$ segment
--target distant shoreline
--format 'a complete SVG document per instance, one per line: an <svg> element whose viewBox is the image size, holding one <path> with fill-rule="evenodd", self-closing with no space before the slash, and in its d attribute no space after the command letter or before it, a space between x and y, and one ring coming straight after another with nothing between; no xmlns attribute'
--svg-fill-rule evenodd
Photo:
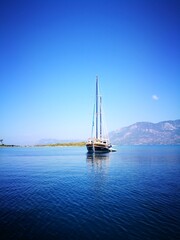
<svg viewBox="0 0 180 240"><path fill-rule="evenodd" d="M86 143L84 142L70 142L66 143L62 143L50 144L45 144L29 145L20 145L8 144L4 144L0 145L0 147L71 147L76 146L78 147L83 146L81 147L85 146Z"/></svg>
<svg viewBox="0 0 180 240"><path fill-rule="evenodd" d="M66 143L62 143L50 144L46 144L30 145L20 145L6 144L0 145L0 148L29 148L38 147L36 148L43 147L85 147L86 143L87 142L70 142ZM180 144L132 144L130 145L119 145L119 146L123 147L127 147L131 146L131 147L150 146L148 147L155 146L176 146L180 147ZM117 143L116 147L118 145L118 144ZM116 144L112 144L114 145Z"/></svg>
<svg viewBox="0 0 180 240"><path fill-rule="evenodd" d="M70 142L66 143L62 143L48 144L42 144L34 145L34 147L57 147L61 146L59 147L68 146L85 146L86 142Z"/></svg>
<svg viewBox="0 0 180 240"><path fill-rule="evenodd" d="M11 144L13 145L6 144L2 144L1 146L0 144L0 147L22 147L19 145L15 145Z"/></svg>

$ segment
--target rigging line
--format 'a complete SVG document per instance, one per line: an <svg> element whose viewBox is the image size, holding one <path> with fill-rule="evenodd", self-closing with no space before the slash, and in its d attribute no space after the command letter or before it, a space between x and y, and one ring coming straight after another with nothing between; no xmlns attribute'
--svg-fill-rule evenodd
<svg viewBox="0 0 180 240"><path fill-rule="evenodd" d="M95 109L95 105L94 103L93 113L92 126L91 134L91 138L93 138L94 126L94 121Z"/></svg>

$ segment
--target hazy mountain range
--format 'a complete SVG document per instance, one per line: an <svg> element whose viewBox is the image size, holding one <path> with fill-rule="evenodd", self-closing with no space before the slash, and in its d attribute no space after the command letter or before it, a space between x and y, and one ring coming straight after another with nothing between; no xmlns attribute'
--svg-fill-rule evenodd
<svg viewBox="0 0 180 240"><path fill-rule="evenodd" d="M110 132L109 135L112 144L123 145L171 145L175 144L180 145L180 120L171 120L167 121L163 121L158 123L144 122L138 122L129 126L121 128L115 131ZM82 140L64 140L54 139L48 138L50 139L43 139L39 140L38 144L53 144L60 143L79 142L84 140L80 139Z"/></svg>
<svg viewBox="0 0 180 240"><path fill-rule="evenodd" d="M180 120L176 120L172 121L171 120L169 121L165 121L157 123L145 122L138 122L134 124L120 129L112 132L109 134L112 144L127 145L169 145L176 144L180 145Z"/></svg>

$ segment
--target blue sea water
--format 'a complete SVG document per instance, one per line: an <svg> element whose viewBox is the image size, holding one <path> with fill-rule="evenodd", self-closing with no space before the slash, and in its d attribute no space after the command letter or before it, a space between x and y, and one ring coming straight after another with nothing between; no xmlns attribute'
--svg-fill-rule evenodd
<svg viewBox="0 0 180 240"><path fill-rule="evenodd" d="M0 148L0 240L39 239L111 239L132 240L136 239L149 240L169 240L180 239L180 147L176 146L132 146L130 147L117 147L118 152L101 155L87 155L85 147L9 148Z"/></svg>

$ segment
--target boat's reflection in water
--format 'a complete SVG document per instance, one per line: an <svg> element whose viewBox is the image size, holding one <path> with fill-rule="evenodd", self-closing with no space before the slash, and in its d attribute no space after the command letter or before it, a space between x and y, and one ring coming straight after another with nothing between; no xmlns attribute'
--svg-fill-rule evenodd
<svg viewBox="0 0 180 240"><path fill-rule="evenodd" d="M109 159L109 153L87 153L87 161L89 162L93 162L91 163L105 160L108 161Z"/></svg>
<svg viewBox="0 0 180 240"><path fill-rule="evenodd" d="M90 169L96 172L100 172L103 173L107 172L109 165L110 160L110 156L109 153L87 153L87 157L86 159L89 170Z"/></svg>

